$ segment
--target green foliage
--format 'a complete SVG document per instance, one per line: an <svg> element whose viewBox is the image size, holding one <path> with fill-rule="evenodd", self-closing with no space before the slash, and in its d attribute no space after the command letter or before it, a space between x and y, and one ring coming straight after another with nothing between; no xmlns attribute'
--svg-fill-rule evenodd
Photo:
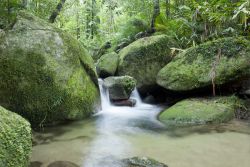
<svg viewBox="0 0 250 167"><path fill-rule="evenodd" d="M161 15L157 17L155 25L157 32L156 34L165 34L173 38L174 39L176 39L181 47L184 48L188 45L192 45L194 40L198 37L192 33L192 23L185 19L186 18L169 19L165 16L162 13Z"/></svg>
<svg viewBox="0 0 250 167"><path fill-rule="evenodd" d="M58 27L70 33L76 38L92 53L99 49L102 44L111 41L113 48L125 41L129 43L135 40L134 37L137 33L148 30L151 22L153 11L153 1L151 0L89 0L67 0L54 24ZM235 0L231 1L223 0L210 0L204 1L198 0L188 0L184 1L181 0L177 1L170 1L170 5L166 3L169 1L161 1L160 6L161 15L156 20L156 34L165 34L176 40L182 49L202 43L216 38L243 35L248 35L250 30L249 26L250 8L249 0ZM46 0L29 0L25 6L22 0L5 0L0 5L1 13L0 28L9 27L15 19L15 13L23 6L29 11L43 19L47 20L51 14L56 8L58 1Z"/></svg>
<svg viewBox="0 0 250 167"><path fill-rule="evenodd" d="M120 30L116 37L113 39L113 43L116 44L123 42L127 41L126 42L130 43L136 40L134 36L140 32L145 32L149 27L149 25L144 20L137 18L130 18L129 20L120 25L119 26L119 30Z"/></svg>
<svg viewBox="0 0 250 167"><path fill-rule="evenodd" d="M48 20L50 16L55 9L57 4L60 1L56 0L29 0L27 3L26 9L30 12L41 18L45 20Z"/></svg>
<svg viewBox="0 0 250 167"><path fill-rule="evenodd" d="M222 0L196 1L192 0L188 0L180 4L176 2L171 4L171 17L167 17L164 12L157 20L156 25L158 33L163 33L175 37L183 49L212 39L222 37L239 35L244 33L244 29L240 26L245 24L246 20L249 16L249 3L245 0L234 1L234 2Z"/></svg>
<svg viewBox="0 0 250 167"><path fill-rule="evenodd" d="M11 27L15 21L17 12L23 7L21 1L22 0L1 0L0 7L0 29L5 29Z"/></svg>

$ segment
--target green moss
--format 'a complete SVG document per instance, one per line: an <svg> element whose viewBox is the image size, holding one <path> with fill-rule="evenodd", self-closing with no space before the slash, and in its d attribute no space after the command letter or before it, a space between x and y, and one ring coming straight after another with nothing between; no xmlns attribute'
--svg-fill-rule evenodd
<svg viewBox="0 0 250 167"><path fill-rule="evenodd" d="M110 99L115 100L120 100L129 99L130 96L132 92L136 86L136 80L133 78L129 76L123 76L119 77L109 77L104 80L104 87L108 88L110 96Z"/></svg>
<svg viewBox="0 0 250 167"><path fill-rule="evenodd" d="M66 48L65 48L68 52L67 56L69 57L67 58L75 58L76 55L79 56L80 61L81 65L90 77L91 79L95 84L98 88L98 83L97 74L95 68L93 59L91 57L87 51L82 47L81 46L77 40L70 35L64 32L60 31L59 32L61 37L66 44L67 42ZM75 60L77 60L76 58Z"/></svg>
<svg viewBox="0 0 250 167"><path fill-rule="evenodd" d="M144 87L148 87L156 85L156 76L160 69L163 67L172 59L171 50L172 47L177 47L175 41L166 36L162 35L157 35L159 36L155 36L143 38L136 41L131 44L120 51L119 56L119 64L117 73L121 76L123 75L127 75L131 76L137 80L137 87L140 89Z"/></svg>
<svg viewBox="0 0 250 167"><path fill-rule="evenodd" d="M97 65L97 72L99 76L99 77L103 78L111 76L115 76L114 75L116 72L118 66L119 60L119 56L114 52L110 53L104 55L98 60Z"/></svg>
<svg viewBox="0 0 250 167"><path fill-rule="evenodd" d="M65 108L67 111L68 109L67 119L76 120L76 119L81 120L79 119L85 118L91 115L95 108L97 104L98 106L99 101L97 101L97 97L99 97L99 91L96 87L91 81L91 77L88 77L87 73L81 69L77 72L69 79L68 84L70 89L67 91L70 95L70 97L67 101ZM81 88L81 90L75 89L76 88ZM83 82L79 82L79 78L81 81Z"/></svg>
<svg viewBox="0 0 250 167"><path fill-rule="evenodd" d="M191 48L180 54L176 56L174 60L163 68L158 74L157 79L157 83L167 89L178 91L184 91L191 90L208 86L212 84L212 79L211 75L213 71L217 72L216 73L215 78L215 82L218 86L238 79L245 76L250 75L250 65L248 60L250 59L250 42L242 37L243 38L226 38L213 41L205 43L196 47ZM218 55L220 56L220 60L216 61ZM213 65L216 62L216 66L214 70Z"/></svg>
<svg viewBox="0 0 250 167"><path fill-rule="evenodd" d="M1 81L0 86L0 104L5 107L13 111L18 113L29 120L33 126L41 126L44 124L51 124L67 120L78 120L90 115L99 101L99 90L97 84L97 77L92 59L73 37L47 24L43 21L29 14L25 15L21 14L18 18L17 22L14 26L13 30L6 33L0 44L0 61L1 65L0 70Z"/></svg>
<svg viewBox="0 0 250 167"><path fill-rule="evenodd" d="M166 124L172 126L178 126L195 125L211 123L220 123L229 121L234 117L234 113L239 106L238 105L240 104L240 100L237 98L233 96L234 97L221 97L206 99L189 99L181 101L176 104L163 112L159 117L160 120Z"/></svg>
<svg viewBox="0 0 250 167"><path fill-rule="evenodd" d="M32 146L31 135L31 131L30 124L24 119L16 114L9 111L0 106L0 166L3 167L27 167L29 164L29 159L31 151Z"/></svg>

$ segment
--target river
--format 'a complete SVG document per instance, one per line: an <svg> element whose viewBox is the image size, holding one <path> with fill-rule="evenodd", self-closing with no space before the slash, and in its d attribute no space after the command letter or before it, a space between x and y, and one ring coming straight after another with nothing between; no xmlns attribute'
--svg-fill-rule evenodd
<svg viewBox="0 0 250 167"><path fill-rule="evenodd" d="M172 129L165 127L162 123L157 120L157 116L165 107L163 106L144 104L141 100L137 91L133 92L132 97L138 101L135 107L115 107L110 104L107 91L103 89L101 79L100 85L102 104L102 110L96 114L90 119L72 123L68 125L62 125L57 127L47 128L41 133L35 133L36 138L39 139L37 143L33 148L31 161L38 161L43 163L42 167L45 167L52 162L57 161L70 161L82 167L120 167L115 162L116 159L129 158L135 156L148 156L166 164L170 167L236 167L234 166L246 167L250 167L250 122L246 122L234 120L226 124L201 126Z"/></svg>

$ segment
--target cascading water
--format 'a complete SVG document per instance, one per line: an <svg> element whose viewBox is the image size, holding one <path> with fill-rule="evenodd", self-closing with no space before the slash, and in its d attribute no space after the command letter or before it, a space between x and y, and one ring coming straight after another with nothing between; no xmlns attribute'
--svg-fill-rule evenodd
<svg viewBox="0 0 250 167"><path fill-rule="evenodd" d="M118 107L111 104L109 99L108 90L103 88L103 82L100 78L99 82L100 92L101 94L102 110L94 116L97 116L96 123L98 134L96 138L92 143L89 154L85 160L84 167L119 167L119 164L115 163L111 159L118 159L126 157L129 157L129 153L132 148L130 147L130 143L124 138L124 134L129 135L127 134L143 133L145 127L152 127L157 126L158 128L162 125L157 121L156 116L163 109L160 107L155 105L151 105L143 103L141 99L137 90L134 90L132 93L131 98L135 99L137 102L135 107Z"/></svg>

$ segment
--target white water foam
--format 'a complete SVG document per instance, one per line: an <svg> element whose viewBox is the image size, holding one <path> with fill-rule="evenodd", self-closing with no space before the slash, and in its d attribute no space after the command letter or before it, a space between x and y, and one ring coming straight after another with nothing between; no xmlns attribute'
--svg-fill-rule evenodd
<svg viewBox="0 0 250 167"><path fill-rule="evenodd" d="M131 148L129 142L124 139L123 134L132 134L139 133L144 131L142 126L148 125L146 124L161 126L161 124L157 121L156 117L162 109L161 107L155 105L151 105L143 103L137 90L134 90L131 96L131 98L135 99L137 102L135 107L121 107L113 106L110 102L108 91L103 86L103 80L99 80L99 84L101 96L102 108L100 112L95 115L97 118L96 123L98 134L92 143L89 153L87 157L84 161L84 167L120 167L119 163L115 163L109 160L113 158L116 159L123 157L129 156L129 152Z"/></svg>

